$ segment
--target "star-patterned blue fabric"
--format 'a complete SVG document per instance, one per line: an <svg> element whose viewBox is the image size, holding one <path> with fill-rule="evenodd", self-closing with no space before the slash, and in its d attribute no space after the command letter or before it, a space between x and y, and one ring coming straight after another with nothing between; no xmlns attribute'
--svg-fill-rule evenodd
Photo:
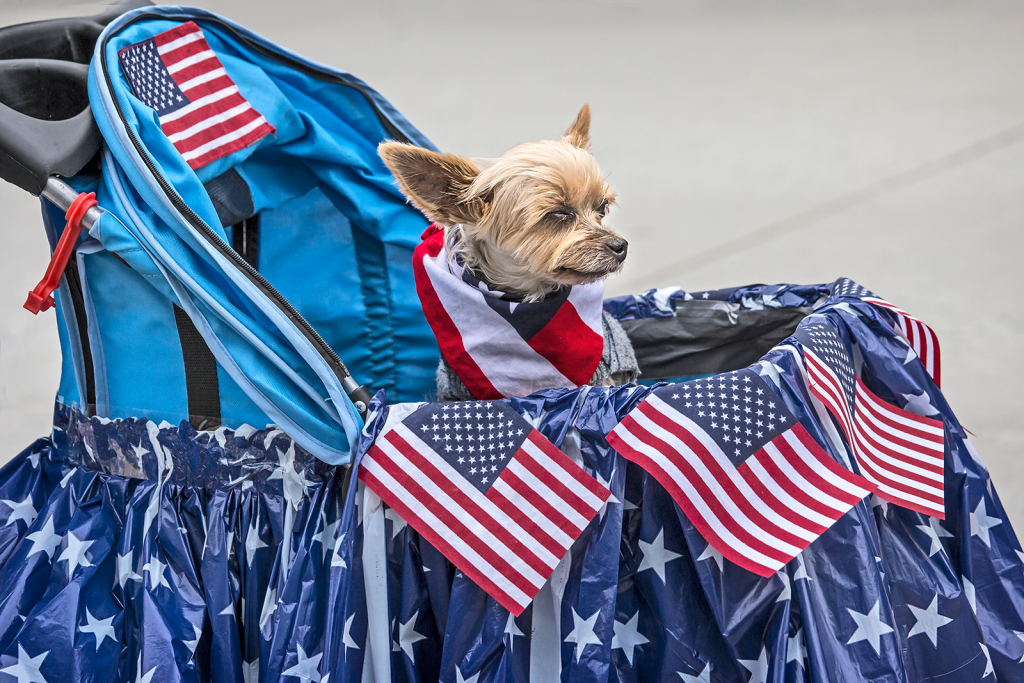
<svg viewBox="0 0 1024 683"><path fill-rule="evenodd" d="M506 432L504 412L535 427L611 489L613 496L559 565L548 585L520 617L514 619L342 468L324 465L275 427L197 432L190 427L137 419L105 421L59 404L52 435L33 444L0 470L0 681L51 683L72 678L91 681L272 681L329 683L362 681L367 668L396 683L526 682L557 670L566 682L794 683L798 681L869 680L905 683L928 680L1014 681L1024 679L1024 560L1024 554L980 458L941 394L916 365L904 363L904 347L885 333L872 306L847 301L818 309L830 327L857 344L866 374L886 401L905 393L943 420L948 430L947 519L943 522L872 498L860 503L777 575L763 579L731 564L705 542L656 481L609 449L604 435L650 393L690 387L584 387L513 399L487 404L434 406L441 413ZM797 355L786 349L807 331L803 329L748 369L699 383L731 406L749 377L829 452L840 457L809 409ZM365 453L393 409L378 395L358 448ZM443 444L468 429L437 429Z"/></svg>

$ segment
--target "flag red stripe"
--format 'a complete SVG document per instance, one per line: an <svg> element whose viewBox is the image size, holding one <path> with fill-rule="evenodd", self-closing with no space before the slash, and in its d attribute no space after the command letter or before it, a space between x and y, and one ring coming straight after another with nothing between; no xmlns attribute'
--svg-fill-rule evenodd
<svg viewBox="0 0 1024 683"><path fill-rule="evenodd" d="M225 121L218 122L192 132L189 136L183 139L174 140L173 143L180 153L186 154L222 136L227 135L253 121L263 117L246 102L240 103L244 109ZM169 126L164 131L170 138L173 134ZM257 132L259 128L247 134L248 135ZM233 140L225 144L232 144Z"/></svg>
<svg viewBox="0 0 1024 683"><path fill-rule="evenodd" d="M203 52L212 50L205 37L201 37L169 50L164 49L159 52L160 56L166 66L171 67L186 58ZM164 48L174 40L163 40L157 43L158 47ZM176 40L184 35L173 38Z"/></svg>
<svg viewBox="0 0 1024 683"><path fill-rule="evenodd" d="M589 520L598 508L594 508L586 503L573 491L567 487L529 453L525 449L516 454L516 460L529 472L551 490L555 497L561 499L581 516ZM569 459L563 454L559 454L564 458Z"/></svg>
<svg viewBox="0 0 1024 683"><path fill-rule="evenodd" d="M231 87L235 85L231 78L226 73L195 85L183 92L191 102ZM175 82L180 86L185 84L197 77L214 71L205 67L201 69L190 67L175 75Z"/></svg>
<svg viewBox="0 0 1024 683"><path fill-rule="evenodd" d="M242 137L235 140L225 145L220 146L206 153L187 162L192 169L197 169L202 167L209 163L234 152L245 148L258 141L267 135L274 133L274 128L267 123Z"/></svg>
<svg viewBox="0 0 1024 683"><path fill-rule="evenodd" d="M850 471L830 457L815 441L802 425L798 424L791 431L792 435L796 437L811 456L832 475L859 489L865 489L865 482L854 473ZM855 493L845 490L822 478L817 487L831 496L852 506L858 502L871 491L870 486L862 493Z"/></svg>
<svg viewBox="0 0 1024 683"><path fill-rule="evenodd" d="M568 547L553 539L543 528L527 515L525 511L493 486L488 491L486 497L511 518L527 533L531 535L538 543L556 557L562 557ZM508 484L508 477L504 480Z"/></svg>
<svg viewBox="0 0 1024 683"><path fill-rule="evenodd" d="M875 421L882 421L894 430L902 434L930 443L916 444L917 448L944 447L944 429L941 421L921 416L884 401L872 392L858 378L858 399L862 398L866 401L858 401L858 408L862 407L876 417Z"/></svg>
<svg viewBox="0 0 1024 683"><path fill-rule="evenodd" d="M602 502L595 509L600 509L610 496L610 491L560 450L556 447L538 431L534 430L528 436L529 440L550 457L560 463L565 471L572 475L574 479L588 491Z"/></svg>
<svg viewBox="0 0 1024 683"><path fill-rule="evenodd" d="M806 357L811 391L824 403L829 406L849 437L852 427L852 417L849 406L839 381L829 367L821 361L812 353L808 351Z"/></svg>
<svg viewBox="0 0 1024 683"><path fill-rule="evenodd" d="M513 530L509 529L482 507L435 467L426 457L393 430L382 438L394 447L428 479L450 497L456 506L468 516L482 526L533 570L542 576L547 576L552 567L538 557L516 537ZM479 553L490 561L492 556L523 581L522 585L516 581L516 586L528 593L531 584L503 557L431 495L395 462L393 466L399 472L388 471L394 478L399 481L439 518L454 528L449 518L464 529L458 534Z"/></svg>
<svg viewBox="0 0 1024 683"><path fill-rule="evenodd" d="M807 505L808 498L795 491L790 482L784 477L776 476L777 467L773 473L770 467L774 467L766 453L762 449L750 457L755 460L765 469L773 484L807 507L816 512L822 512L813 505ZM785 507L785 501L781 500L770 488L762 478L749 467L742 466L736 470L763 500L774 500L778 512L788 511ZM816 535L820 535L827 527L823 526L816 521L800 515L798 525ZM796 515L796 511L789 511ZM770 462L770 466L765 465Z"/></svg>
<svg viewBox="0 0 1024 683"><path fill-rule="evenodd" d="M573 525L549 503L538 495L536 491L529 487L517 476L506 468L502 473L501 478L506 484L522 497L532 504L546 518L555 526L568 536L575 538L581 531Z"/></svg>
<svg viewBox="0 0 1024 683"><path fill-rule="evenodd" d="M902 485L913 489L942 491L942 480L937 481L907 468L901 463L892 461L891 457L887 459L888 453L864 439L858 433L858 446L857 450L859 460L871 460L875 469L888 473L892 477L901 477L906 480Z"/></svg>
<svg viewBox="0 0 1024 683"><path fill-rule="evenodd" d="M483 572L454 549L444 537L412 512L409 507L363 467L359 467L359 478L386 503L397 512L406 522L411 524L422 536L458 567L473 581L504 607L517 616L524 610L528 603L520 604L501 589ZM527 593L532 596L536 593Z"/></svg>
<svg viewBox="0 0 1024 683"><path fill-rule="evenodd" d="M807 490L800 486L784 473L772 457L763 449L753 456L779 486L799 502L814 511L830 520L834 520L837 512L834 508L818 500L814 495L813 489ZM805 467L799 466L794 462L789 462L791 466L807 479ZM813 519L808 521L818 525L820 534L827 527L823 527Z"/></svg>
<svg viewBox="0 0 1024 683"><path fill-rule="evenodd" d="M724 491L729 498L763 536L756 536L729 511L700 474L696 471L687 458L636 422L634 433L660 453L675 466L707 505L718 520L739 540L769 558L785 563L791 556L786 552L770 545L766 541L767 537L772 537L791 546L799 548L801 540L770 523L754 510L750 502L737 491L735 485L722 471L713 458L696 439L654 408L646 400L635 409L663 429L682 441L709 470L713 478Z"/></svg>
<svg viewBox="0 0 1024 683"><path fill-rule="evenodd" d="M920 458L916 458L896 450L890 444L871 433L870 425L866 424L858 415L856 437L858 443L866 452L874 455L887 463L888 467L906 471L908 476L912 475L914 479L926 484L934 486L940 485L933 478L937 476L940 482L944 469L944 460L941 456L937 457L932 455L929 462L924 461Z"/></svg>
<svg viewBox="0 0 1024 683"><path fill-rule="evenodd" d="M199 26L193 21L189 21L154 36L154 41L157 46L162 46L187 35L195 33L201 33Z"/></svg>
<svg viewBox="0 0 1024 683"><path fill-rule="evenodd" d="M620 437L619 430L628 431L639 429L634 438L647 442L647 434L628 415L607 437L610 444L615 450L650 474L662 485L700 534L707 541L727 559L735 564L763 577L771 576L786 563L780 561L774 566L763 565L753 560L740 549L735 548L714 530L713 525L709 522L677 484L674 478L670 475L657 463L645 454L634 449ZM724 527L722 519L715 519Z"/></svg>
<svg viewBox="0 0 1024 683"><path fill-rule="evenodd" d="M578 386L586 385L594 375L601 358L604 342L603 336L598 334L586 325L570 301L559 308L548 324L526 342L529 346L548 361L563 375ZM590 363L580 363L581 359L593 359Z"/></svg>
<svg viewBox="0 0 1024 683"><path fill-rule="evenodd" d="M868 458L861 458L859 462L866 478L876 483L878 487L876 494L888 501L898 505L939 517L944 519L944 501L921 490L912 489L895 483L881 472L873 467L873 462ZM910 497L921 499L920 503Z"/></svg>

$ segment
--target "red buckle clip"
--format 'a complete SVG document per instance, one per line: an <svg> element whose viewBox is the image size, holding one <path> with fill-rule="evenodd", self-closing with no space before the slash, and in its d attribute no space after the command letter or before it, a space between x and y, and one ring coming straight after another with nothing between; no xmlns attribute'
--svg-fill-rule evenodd
<svg viewBox="0 0 1024 683"><path fill-rule="evenodd" d="M67 223L50 261L44 277L28 295L24 308L34 314L50 309L55 303L52 293L58 286L81 232L81 220L89 209L97 204L94 193L80 193L71 204L65 215Z"/></svg>

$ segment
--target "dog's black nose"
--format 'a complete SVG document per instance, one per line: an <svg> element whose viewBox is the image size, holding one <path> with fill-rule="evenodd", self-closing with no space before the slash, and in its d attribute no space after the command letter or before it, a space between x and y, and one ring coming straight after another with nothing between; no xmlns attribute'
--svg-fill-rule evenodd
<svg viewBox="0 0 1024 683"><path fill-rule="evenodd" d="M627 254L628 246L628 242L624 239L620 237L616 237L607 241L605 245L611 254L620 262L624 260Z"/></svg>

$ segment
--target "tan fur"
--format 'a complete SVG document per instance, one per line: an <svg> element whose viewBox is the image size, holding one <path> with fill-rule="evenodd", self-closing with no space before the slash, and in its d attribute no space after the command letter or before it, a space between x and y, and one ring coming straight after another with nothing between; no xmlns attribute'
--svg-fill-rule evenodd
<svg viewBox="0 0 1024 683"><path fill-rule="evenodd" d="M406 196L433 221L446 227L446 240L450 250L461 255L467 266L492 287L528 300L537 300L561 286L597 281L621 269L626 244L618 234L603 225L602 205L605 210L616 198L589 149L590 110L586 104L560 140L522 143L480 167L466 157L438 153L395 142L382 143L378 151ZM615 239L623 244L618 255L609 246ZM566 218L554 216L553 212L565 212Z"/></svg>

